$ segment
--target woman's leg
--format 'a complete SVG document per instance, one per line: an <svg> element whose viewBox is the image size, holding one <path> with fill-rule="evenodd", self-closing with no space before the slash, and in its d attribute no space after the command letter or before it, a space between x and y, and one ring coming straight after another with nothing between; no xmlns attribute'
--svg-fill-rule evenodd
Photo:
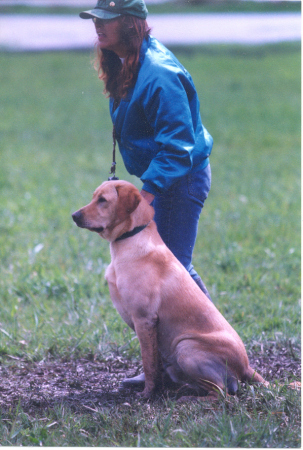
<svg viewBox="0 0 303 450"><path fill-rule="evenodd" d="M199 218L205 201L209 193L211 182L211 170L209 164L205 169L189 175L173 185L169 190L162 194L155 197L153 204L155 211L155 221L160 235L167 246L188 271L194 280L205 294L210 298L209 294L201 278L194 269L192 262L192 256L197 234Z"/></svg>

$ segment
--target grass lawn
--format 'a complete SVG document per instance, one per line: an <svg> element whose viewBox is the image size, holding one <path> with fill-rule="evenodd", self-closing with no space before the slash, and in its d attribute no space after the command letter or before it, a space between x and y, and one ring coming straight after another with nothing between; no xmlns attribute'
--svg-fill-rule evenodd
<svg viewBox="0 0 303 450"><path fill-rule="evenodd" d="M175 13L198 13L221 12L221 13L230 12L301 12L301 4L299 0L295 1L264 2L246 1L239 0L235 1L215 0L217 1L174 0L156 4L147 4L148 10L150 14ZM34 14L38 13L53 14L78 14L83 8L68 7L64 6L60 7L48 6L44 7L23 5L19 5L9 6L0 4L0 13ZM96 2L92 1L92 6L84 9L90 9L94 7Z"/></svg>
<svg viewBox="0 0 303 450"><path fill-rule="evenodd" d="M1 134L0 197L0 253L2 270L0 276L0 369L19 359L35 362L92 356L96 359L111 355L133 361L141 361L138 341L113 308L103 274L109 261L108 244L96 235L77 228L71 220L71 213L88 202L95 188L109 176L112 144L108 103L102 94L102 87L91 64L93 54L91 53L0 54L1 79L0 88ZM283 44L260 47L208 46L173 50L192 75L199 93L202 119L215 141L211 158L213 185L202 215L194 257L195 266L209 289L215 304L240 335L248 348L265 348L271 345L298 348L300 342L300 44ZM242 397L223 400L215 409L201 404L181 406L173 403L145 404L136 400L129 406L113 406L79 415L61 406L43 413L43 417L32 417L21 409L3 413L0 428L0 445L58 445L137 446L300 447L300 400L297 393L277 387L269 390L247 388ZM128 175L119 156L117 175L141 187L141 182Z"/></svg>

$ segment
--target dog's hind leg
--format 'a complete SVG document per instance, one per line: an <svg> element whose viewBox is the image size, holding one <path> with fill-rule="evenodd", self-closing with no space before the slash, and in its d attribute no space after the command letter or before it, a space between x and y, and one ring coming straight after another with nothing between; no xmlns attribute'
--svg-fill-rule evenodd
<svg viewBox="0 0 303 450"><path fill-rule="evenodd" d="M178 351L177 363L179 372L183 381L193 388L201 388L210 394L215 395L226 392L230 394L235 394L238 388L238 379L222 360L209 352L201 350L201 348L195 348L191 342L190 351L183 345L184 348L180 351Z"/></svg>
<svg viewBox="0 0 303 450"><path fill-rule="evenodd" d="M221 370L218 371L215 364L210 360L205 358L206 354L202 355L200 354L198 359L190 356L186 357L182 356L178 358L178 365L182 372L183 382L189 387L196 390L197 394L196 396L191 395L183 396L178 399L178 403L197 401L216 401L222 392L224 395L225 385L222 377L220 374Z"/></svg>

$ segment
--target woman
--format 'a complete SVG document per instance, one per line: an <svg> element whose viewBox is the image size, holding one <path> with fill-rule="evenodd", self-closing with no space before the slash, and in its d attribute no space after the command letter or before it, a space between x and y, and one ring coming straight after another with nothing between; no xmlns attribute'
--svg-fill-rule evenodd
<svg viewBox="0 0 303 450"><path fill-rule="evenodd" d="M93 19L98 37L98 64L99 76L105 86L104 92L110 96L110 112L123 161L129 173L138 176L143 182L141 194L155 208L155 220L159 233L166 244L185 267L204 293L210 298L207 289L192 265L192 255L197 233L199 217L205 200L210 189L211 175L209 161L213 140L202 124L199 111L199 100L191 77L171 52L151 36L146 20L147 10L143 0L99 0L96 7L92 10L79 13L82 19Z"/></svg>

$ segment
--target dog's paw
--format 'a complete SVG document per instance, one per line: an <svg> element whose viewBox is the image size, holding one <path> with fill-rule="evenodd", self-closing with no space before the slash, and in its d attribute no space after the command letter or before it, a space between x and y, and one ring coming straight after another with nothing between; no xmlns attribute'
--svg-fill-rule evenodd
<svg viewBox="0 0 303 450"><path fill-rule="evenodd" d="M137 392L136 395L138 397L142 399L148 400L149 399L153 396L154 392L154 391L149 389L145 389L141 392Z"/></svg>

